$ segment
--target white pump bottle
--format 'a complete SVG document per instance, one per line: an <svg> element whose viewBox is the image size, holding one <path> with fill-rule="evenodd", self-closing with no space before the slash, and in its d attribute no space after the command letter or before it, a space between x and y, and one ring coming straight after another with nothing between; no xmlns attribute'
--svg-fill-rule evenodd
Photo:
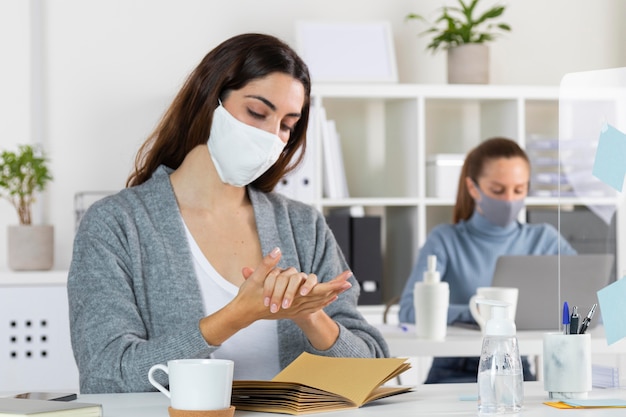
<svg viewBox="0 0 626 417"><path fill-rule="evenodd" d="M417 282L414 287L414 301L417 337L430 340L445 340L447 329L447 318L449 302L449 286L447 282L441 282L440 273L436 270L437 260L435 254L428 257L428 270L424 272L424 278L422 282Z"/></svg>
<svg viewBox="0 0 626 417"><path fill-rule="evenodd" d="M480 299L476 303L487 304L491 309L491 318L487 321L483 341L479 365L477 382L478 386L478 410L480 415L491 415L509 413L516 413L521 410L523 402L523 372L516 334L516 325L508 316L507 310L510 304L500 301Z"/></svg>

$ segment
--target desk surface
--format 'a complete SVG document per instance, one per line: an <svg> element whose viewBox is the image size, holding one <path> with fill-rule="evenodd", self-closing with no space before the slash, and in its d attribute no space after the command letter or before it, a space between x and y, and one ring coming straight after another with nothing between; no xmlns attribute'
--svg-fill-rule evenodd
<svg viewBox="0 0 626 417"><path fill-rule="evenodd" d="M478 330L449 326L445 341L433 341L416 338L413 327L404 331L397 325L378 325L387 342L392 356L401 357L406 356L410 357L421 356L446 357L479 356L482 348L482 333ZM606 341L603 326L597 326L589 330L593 354L623 354L626 350L626 338L609 346ZM543 336L547 331L518 331L517 336L521 355L543 355Z"/></svg>
<svg viewBox="0 0 626 417"><path fill-rule="evenodd" d="M477 416L477 404L475 400L463 401L462 396L476 396L476 384L436 384L434 385L421 385L412 392L376 401L359 409L318 414L325 417L377 417L382 414L396 417L443 416ZM136 394L102 394L80 395L79 401L99 403L103 405L105 417L167 417L169 400L161 393L138 393ZM561 410L542 404L548 399L541 382L524 382L525 395L522 415L527 416L538 416L547 417L556 416L577 417L586 416L590 417L619 416L624 415L624 409L611 409ZM609 390L595 390L590 393L590 398L617 398L626 399L626 389L611 389ZM234 417L244 417L279 416L280 414L257 413L237 410Z"/></svg>

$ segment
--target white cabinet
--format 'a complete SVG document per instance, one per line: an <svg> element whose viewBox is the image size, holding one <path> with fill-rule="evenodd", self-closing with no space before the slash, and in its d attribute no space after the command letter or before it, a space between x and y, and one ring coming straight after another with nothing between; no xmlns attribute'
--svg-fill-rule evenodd
<svg viewBox="0 0 626 417"><path fill-rule="evenodd" d="M32 391L58 391L79 392L78 372L71 349L66 285L67 271L51 271L47 272L0 272L0 371L0 393L11 394Z"/></svg>
<svg viewBox="0 0 626 417"><path fill-rule="evenodd" d="M332 199L326 198L323 191L324 174L322 141L318 135L310 135L308 152L312 152L313 176L312 192L304 200L326 213L333 208L353 206L364 206L366 214L380 215L382 219L382 243L384 258L383 300L387 300L400 293L414 263L418 252L432 227L440 223L452 221L453 197L440 198L427 193L427 160L437 154L464 154L484 139L495 136L504 136L516 140L524 147L529 137L548 137L557 139L559 132L559 87L502 86L366 84L327 84L313 86L313 107L319 112L322 107L328 119L334 119L339 136L350 198ZM528 197L526 207L557 207L559 199ZM561 204L575 205L588 203L576 198L561 199ZM614 199L601 199L594 202L600 204L615 204Z"/></svg>

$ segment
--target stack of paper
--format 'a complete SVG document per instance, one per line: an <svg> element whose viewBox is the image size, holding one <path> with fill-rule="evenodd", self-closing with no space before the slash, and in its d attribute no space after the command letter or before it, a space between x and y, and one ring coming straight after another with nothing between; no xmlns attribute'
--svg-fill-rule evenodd
<svg viewBox="0 0 626 417"><path fill-rule="evenodd" d="M608 388L619 387L619 368L597 365L592 365L592 386L599 388Z"/></svg>
<svg viewBox="0 0 626 417"><path fill-rule="evenodd" d="M607 187L602 187L598 180L594 179L591 173L593 166L593 159L597 146L597 138L589 138L561 140L555 137L544 137L536 135L530 135L527 141L526 149L531 165L530 195L540 197L572 197L576 196L595 197L601 197L613 195Z"/></svg>
<svg viewBox="0 0 626 417"><path fill-rule="evenodd" d="M271 381L261 381L239 380L233 382L232 403L239 410L283 413L295 415L352 408L357 408L369 402L385 397L410 391L411 387L401 386L381 386L411 367L406 359L394 358L342 358L326 357L303 353Z"/></svg>

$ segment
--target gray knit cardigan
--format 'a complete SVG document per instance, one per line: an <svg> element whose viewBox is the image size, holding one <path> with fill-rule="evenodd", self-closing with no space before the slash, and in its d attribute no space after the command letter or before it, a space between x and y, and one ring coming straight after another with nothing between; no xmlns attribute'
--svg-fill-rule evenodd
<svg viewBox="0 0 626 417"><path fill-rule="evenodd" d="M199 320L205 315L200 291L182 221L169 178L171 170L162 166L142 185L125 189L92 205L84 216L76 235L68 280L68 291L72 347L79 371L81 393L154 391L146 376L151 365L179 358L205 358L220 347L207 344L199 330ZM264 193L248 186L248 192L254 208L256 223L263 253L267 253L276 246L280 247L283 255L279 267L293 266L304 272L317 274L319 281L328 281L348 268L335 240L322 215L312 207L286 198L276 193ZM356 311L359 288L353 276L350 282L354 285L325 310L340 326L339 338L329 350L317 351L291 320L278 320L279 364L284 367L304 351L315 354L338 357L388 357L388 349L382 335Z"/></svg>

